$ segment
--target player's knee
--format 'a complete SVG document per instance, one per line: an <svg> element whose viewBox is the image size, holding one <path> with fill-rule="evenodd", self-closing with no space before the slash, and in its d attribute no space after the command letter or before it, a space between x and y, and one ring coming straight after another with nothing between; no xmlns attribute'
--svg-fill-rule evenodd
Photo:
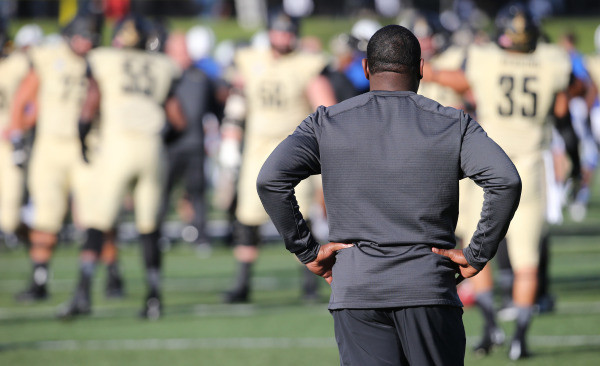
<svg viewBox="0 0 600 366"><path fill-rule="evenodd" d="M241 246L254 247L258 246L259 240L260 239L259 232L259 227L252 225L247 225L243 224L236 220L234 223L233 233L234 237L234 244Z"/></svg>
<svg viewBox="0 0 600 366"><path fill-rule="evenodd" d="M82 247L82 251L91 251L98 255L101 253L104 240L104 233L97 229L91 228L86 230L86 239Z"/></svg>

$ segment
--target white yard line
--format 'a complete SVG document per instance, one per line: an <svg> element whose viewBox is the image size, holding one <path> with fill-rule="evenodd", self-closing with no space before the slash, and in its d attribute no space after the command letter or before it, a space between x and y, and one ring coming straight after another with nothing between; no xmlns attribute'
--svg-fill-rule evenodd
<svg viewBox="0 0 600 366"><path fill-rule="evenodd" d="M5 344L0 346L6 350L15 349L29 349L59 351L82 350L175 350L198 349L284 349L307 348L336 348L335 338L320 338L316 337L300 338L287 338L212 338L190 339L183 338L167 339L132 339L110 340L71 340L43 341L28 343ZM571 335L569 336L529 336L530 346L553 347L600 346L600 335ZM468 337L467 344L473 344L477 341L477 337Z"/></svg>
<svg viewBox="0 0 600 366"><path fill-rule="evenodd" d="M201 317L218 316L254 316L259 313L267 311L277 311L278 313L287 311L285 305L267 310L257 305L253 304L221 305L223 304L199 304L188 308L183 313L193 316ZM15 318L28 319L35 319L53 317L58 310L58 306L37 306L33 307L0 307L0 320L7 320ZM594 314L600 314L600 302L558 302L555 313L544 314L543 317L550 317L554 314L579 314L583 315ZM130 308L117 305L106 305L94 307L92 317L97 318L109 318L117 316L121 317L125 313L131 310ZM327 314L327 308L326 304L318 304L316 305L305 305L316 311L322 310L323 314ZM177 310L173 315L179 315ZM169 315L168 308L165 314Z"/></svg>

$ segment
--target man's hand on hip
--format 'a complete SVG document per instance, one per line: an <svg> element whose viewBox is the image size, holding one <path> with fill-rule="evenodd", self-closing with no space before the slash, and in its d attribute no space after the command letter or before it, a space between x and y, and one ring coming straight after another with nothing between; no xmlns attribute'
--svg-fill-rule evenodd
<svg viewBox="0 0 600 366"><path fill-rule="evenodd" d="M462 251L458 249L442 249L433 247L432 250L435 253L449 258L455 263L459 265L459 269L460 275L457 279L457 284L461 282L465 278L469 278L475 276L479 271L473 267L469 265Z"/></svg>
<svg viewBox="0 0 600 366"><path fill-rule="evenodd" d="M316 259L312 262L306 263L307 268L312 272L322 277L331 285L332 279L332 268L335 262L335 258L337 251L355 246L353 244L337 243L328 243L320 247L319 252Z"/></svg>

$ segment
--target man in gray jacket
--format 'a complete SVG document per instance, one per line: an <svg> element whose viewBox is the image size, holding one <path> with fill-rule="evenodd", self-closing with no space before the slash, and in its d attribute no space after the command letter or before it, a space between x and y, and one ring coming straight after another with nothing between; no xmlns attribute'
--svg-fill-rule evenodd
<svg viewBox="0 0 600 366"><path fill-rule="evenodd" d="M513 164L499 146L489 138L476 121L462 111L441 106L436 102L416 94L422 74L423 65L417 38L404 27L392 25L381 29L371 38L363 65L366 77L370 80L370 92L330 107L320 107L303 121L293 134L281 143L266 161L259 175L257 185L262 202L290 251L313 272L325 278L332 288L329 307L334 319L336 338L342 365L460 365L464 364L465 334L462 319L462 304L456 292L457 276L467 278L476 275L494 255L518 205L521 189L520 178ZM294 188L302 179L321 173L330 228L330 243L321 245L315 240L300 213L294 194ZM458 181L468 176L485 190L481 219L468 247L463 250L454 249L456 243L454 232L458 215Z"/></svg>

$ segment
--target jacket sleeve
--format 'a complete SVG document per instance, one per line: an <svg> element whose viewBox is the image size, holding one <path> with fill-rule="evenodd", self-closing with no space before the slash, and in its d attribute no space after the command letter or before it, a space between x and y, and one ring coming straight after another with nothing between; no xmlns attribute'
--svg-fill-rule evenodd
<svg viewBox="0 0 600 366"><path fill-rule="evenodd" d="M480 220L468 246L462 250L468 263L480 271L485 265L496 253L499 243L505 236L512 218L518 206L521 192L521 179L513 163L506 154L485 132L476 121L464 113L462 119L464 132L461 149L461 165L462 173L484 189L484 200Z"/></svg>
<svg viewBox="0 0 600 366"><path fill-rule="evenodd" d="M278 145L263 165L257 179L257 188L259 196L266 211L282 237L288 250L296 255L303 264L313 261L317 256L320 246L311 233L306 222L302 216L295 195L294 187L302 180L312 175L320 173L319 149L314 127L319 111L302 122L295 132Z"/></svg>

